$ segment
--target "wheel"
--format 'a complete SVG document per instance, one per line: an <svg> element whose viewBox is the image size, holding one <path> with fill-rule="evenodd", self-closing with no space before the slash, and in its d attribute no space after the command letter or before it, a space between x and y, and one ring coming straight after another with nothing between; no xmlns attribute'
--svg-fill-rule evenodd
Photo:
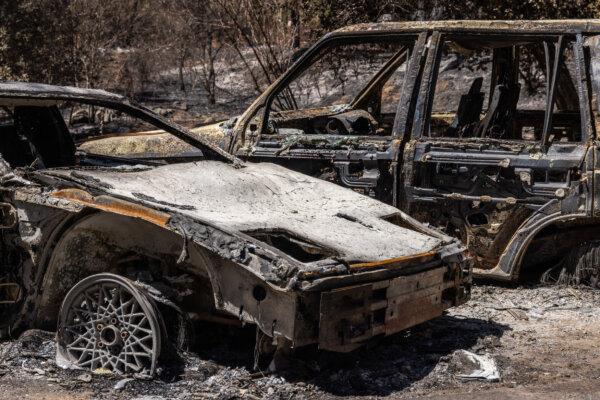
<svg viewBox="0 0 600 400"><path fill-rule="evenodd" d="M59 314L57 341L58 361L64 361L67 366L95 371L101 368L117 374L136 373L146 375L154 375L161 348L161 330L160 317L152 301L128 279L114 274L103 273L90 276L80 281L69 291L62 304Z"/></svg>
<svg viewBox="0 0 600 400"><path fill-rule="evenodd" d="M600 288L600 241L590 241L579 245L570 250L558 264L545 272L541 278L541 283L571 285L586 285L596 288Z"/></svg>

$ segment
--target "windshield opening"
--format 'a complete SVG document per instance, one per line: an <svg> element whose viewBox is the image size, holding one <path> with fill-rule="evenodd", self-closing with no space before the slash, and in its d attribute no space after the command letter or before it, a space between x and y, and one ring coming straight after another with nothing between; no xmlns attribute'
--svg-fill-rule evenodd
<svg viewBox="0 0 600 400"><path fill-rule="evenodd" d="M189 161L189 157L204 158L201 150L150 123L151 118L142 118L116 109L77 102L58 102L37 105L19 104L3 107L0 116L0 155L13 167L27 167L35 169L81 166L114 166L124 164L143 163L147 160L160 163L183 161Z"/></svg>
<svg viewBox="0 0 600 400"><path fill-rule="evenodd" d="M389 136L403 84L409 51L414 41L414 36L403 36L375 37L347 40L339 40L323 45L299 72L272 97L267 114L268 123L264 134L369 135ZM257 117L253 125L261 123Z"/></svg>

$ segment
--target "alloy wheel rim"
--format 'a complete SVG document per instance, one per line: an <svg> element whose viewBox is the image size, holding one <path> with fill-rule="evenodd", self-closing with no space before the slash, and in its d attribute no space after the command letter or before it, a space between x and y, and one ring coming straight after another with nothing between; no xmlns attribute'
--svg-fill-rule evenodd
<svg viewBox="0 0 600 400"><path fill-rule="evenodd" d="M111 274L99 274L88 277L76 284L67 295L60 310L58 351L69 363L78 368L96 371L100 369L107 370L117 374L127 374L134 373L148 375L154 375L161 344L159 318L157 311L150 299L134 285L132 281L120 276Z"/></svg>

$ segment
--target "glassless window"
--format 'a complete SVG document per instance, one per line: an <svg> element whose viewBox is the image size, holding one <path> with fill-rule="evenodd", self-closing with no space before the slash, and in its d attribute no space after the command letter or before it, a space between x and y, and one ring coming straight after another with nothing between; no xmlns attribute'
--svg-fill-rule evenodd
<svg viewBox="0 0 600 400"><path fill-rule="evenodd" d="M390 43L373 42L367 43L342 44L332 47L326 47L321 50L312 64L280 91L274 100L271 109L276 111L301 110L346 105L354 99L377 72L395 55L404 47L405 43L398 42ZM383 92L384 105L399 98L399 90L403 76L403 72L395 75Z"/></svg>
<svg viewBox="0 0 600 400"><path fill-rule="evenodd" d="M399 66L383 86L381 96L381 113L386 114L394 114L396 113L401 92L404 82L407 62L405 61Z"/></svg>
<svg viewBox="0 0 600 400"><path fill-rule="evenodd" d="M459 39L442 42L441 57L434 95L429 131L424 133L434 137L481 138L485 137L508 140L538 141L542 138L546 110L549 99L549 84L547 58L554 65L554 51L558 38L549 38L530 43L506 39L501 42L484 44L480 48L476 42ZM558 66L557 86L552 117L552 124L548 132L548 143L580 141L581 137L579 102L573 79L576 75L572 43L566 42Z"/></svg>

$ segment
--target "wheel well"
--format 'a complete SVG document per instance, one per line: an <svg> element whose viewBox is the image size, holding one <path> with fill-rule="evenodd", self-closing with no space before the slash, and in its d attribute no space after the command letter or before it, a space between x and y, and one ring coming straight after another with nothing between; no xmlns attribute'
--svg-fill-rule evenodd
<svg viewBox="0 0 600 400"><path fill-rule="evenodd" d="M55 329L59 309L65 294L80 280L90 275L102 272L110 272L149 284L163 295L186 309L193 308L193 312L214 310L214 296L208 272L209 264L217 261L204 250L194 245L193 251L188 251L189 256L185 263L178 264L177 261L184 244L182 237L173 232L146 221L105 212L95 212L80 219L64 232L52 250L43 279L40 286L34 323L38 328Z"/></svg>
<svg viewBox="0 0 600 400"><path fill-rule="evenodd" d="M537 280L544 271L558 263L572 248L586 242L600 238L600 219L593 219L576 219L556 222L542 228L532 239L529 243L524 253L519 271L519 277L526 280Z"/></svg>

